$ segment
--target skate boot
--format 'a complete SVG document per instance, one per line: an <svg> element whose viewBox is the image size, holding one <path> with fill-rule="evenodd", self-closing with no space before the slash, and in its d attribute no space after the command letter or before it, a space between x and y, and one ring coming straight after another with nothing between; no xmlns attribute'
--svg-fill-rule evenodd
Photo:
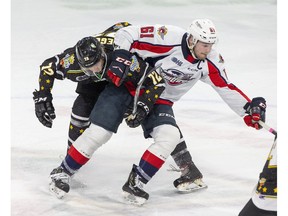
<svg viewBox="0 0 288 216"><path fill-rule="evenodd" d="M149 198L149 194L144 191L143 188L144 183L141 181L141 177L137 174L135 169L136 165L133 165L132 171L130 173L127 181L123 186L122 188L123 192L123 196L125 200L132 204L138 205L140 206L144 204L148 199Z"/></svg>
<svg viewBox="0 0 288 216"><path fill-rule="evenodd" d="M191 192L196 190L203 189L209 187L202 181L203 176L194 163L189 163L189 164L182 168L181 169L181 174L180 178L176 179L173 184L180 192Z"/></svg>
<svg viewBox="0 0 288 216"><path fill-rule="evenodd" d="M68 193L70 188L69 184L71 176L63 169L64 168L60 166L56 168L52 170L52 171L50 174L51 181L49 184L49 188L50 192L58 198L61 199Z"/></svg>

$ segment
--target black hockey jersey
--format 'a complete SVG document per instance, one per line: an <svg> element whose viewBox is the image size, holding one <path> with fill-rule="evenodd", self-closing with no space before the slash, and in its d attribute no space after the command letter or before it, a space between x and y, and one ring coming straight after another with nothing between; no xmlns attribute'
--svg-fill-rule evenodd
<svg viewBox="0 0 288 216"><path fill-rule="evenodd" d="M51 92L55 79L62 80L66 78L74 82L78 83L77 87L76 92L80 94L82 93L85 94L92 95L96 92L102 91L108 82L104 79L100 81L93 77L87 76L81 69L78 63L75 52L75 46L67 49L62 53L45 60L40 66L39 87L39 91ZM116 32L121 28L130 25L128 22L123 22L115 24L103 32L96 35L94 35L100 42L104 47L106 54L112 53L113 49L114 37Z"/></svg>

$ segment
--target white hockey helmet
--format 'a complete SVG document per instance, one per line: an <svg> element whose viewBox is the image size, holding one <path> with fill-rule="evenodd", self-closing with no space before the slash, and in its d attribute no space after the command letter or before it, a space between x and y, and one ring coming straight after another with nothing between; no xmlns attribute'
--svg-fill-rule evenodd
<svg viewBox="0 0 288 216"><path fill-rule="evenodd" d="M192 22L192 24L188 27L187 32L188 33L187 42L188 46L192 53L193 48L199 40L200 41L205 43L209 43L213 44L216 43L218 39L216 30L215 26L211 20L207 19L197 19ZM190 44L189 45L188 40L191 35L192 37L192 44Z"/></svg>

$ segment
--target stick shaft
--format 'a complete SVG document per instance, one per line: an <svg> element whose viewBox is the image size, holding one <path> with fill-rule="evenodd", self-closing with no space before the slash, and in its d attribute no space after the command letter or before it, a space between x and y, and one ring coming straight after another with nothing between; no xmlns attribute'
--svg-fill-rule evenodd
<svg viewBox="0 0 288 216"><path fill-rule="evenodd" d="M134 116L136 114L137 108L137 104L139 97L140 90L142 86L143 83L150 73L156 70L161 67L162 63L158 65L151 69L147 72L148 66L149 66L147 62L146 65L147 66L145 71L143 75L137 84L137 87L135 93L133 107L132 115Z"/></svg>
<svg viewBox="0 0 288 216"><path fill-rule="evenodd" d="M277 136L277 131L269 126L267 124L260 120L259 123L260 125L268 131L276 136Z"/></svg>

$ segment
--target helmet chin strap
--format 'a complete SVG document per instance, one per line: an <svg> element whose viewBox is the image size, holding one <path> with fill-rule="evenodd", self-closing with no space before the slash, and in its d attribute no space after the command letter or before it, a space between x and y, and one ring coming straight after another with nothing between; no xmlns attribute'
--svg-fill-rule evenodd
<svg viewBox="0 0 288 216"><path fill-rule="evenodd" d="M97 73L94 73L94 75L97 79L101 81L105 75L104 73L105 73L107 65L107 56L105 52L103 52L102 56L104 60L104 62L101 72L98 72L102 75L98 76L97 77Z"/></svg>
<svg viewBox="0 0 288 216"><path fill-rule="evenodd" d="M102 70L104 75L104 73L105 73L107 65L107 56L105 52L103 53L104 55L104 62L105 60L104 65Z"/></svg>
<svg viewBox="0 0 288 216"><path fill-rule="evenodd" d="M188 48L189 49L191 54L193 57L193 58L198 59L198 58L194 52L194 47L198 41L198 40L193 39L193 36L191 35L189 35L186 40ZM189 38L192 37L192 45L189 44Z"/></svg>
<svg viewBox="0 0 288 216"><path fill-rule="evenodd" d="M193 57L193 58L198 59L198 58L194 52L192 47L192 49L189 48L190 52Z"/></svg>
<svg viewBox="0 0 288 216"><path fill-rule="evenodd" d="M188 48L190 52L194 59L199 59L196 55L194 51L194 46L196 45L191 45L193 46L188 46Z"/></svg>

